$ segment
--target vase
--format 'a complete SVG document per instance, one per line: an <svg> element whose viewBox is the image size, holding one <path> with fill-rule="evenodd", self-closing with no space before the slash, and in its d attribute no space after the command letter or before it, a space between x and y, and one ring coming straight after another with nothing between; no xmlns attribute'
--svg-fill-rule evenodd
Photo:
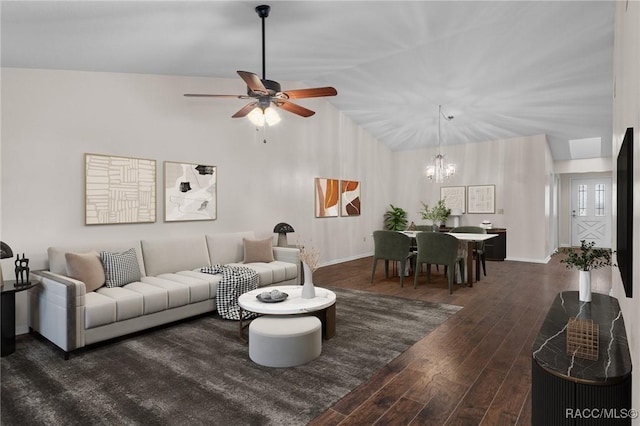
<svg viewBox="0 0 640 426"><path fill-rule="evenodd" d="M435 221L434 220L432 226L433 232L439 232L440 223Z"/></svg>
<svg viewBox="0 0 640 426"><path fill-rule="evenodd" d="M301 297L304 299L310 299L315 297L315 290L312 278L312 271L309 265L303 263L304 278L304 282Z"/></svg>
<svg viewBox="0 0 640 426"><path fill-rule="evenodd" d="M591 302L591 276L590 271L586 271L580 270L579 273L579 300L582 302Z"/></svg>

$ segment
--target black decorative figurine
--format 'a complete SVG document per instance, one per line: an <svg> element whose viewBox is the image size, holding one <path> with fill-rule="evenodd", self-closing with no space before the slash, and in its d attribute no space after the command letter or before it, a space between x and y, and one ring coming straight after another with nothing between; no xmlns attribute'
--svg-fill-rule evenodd
<svg viewBox="0 0 640 426"><path fill-rule="evenodd" d="M29 284L29 269L28 265L30 260L26 258L24 252L21 259L19 254L17 254L15 263L15 267L16 285L25 285Z"/></svg>

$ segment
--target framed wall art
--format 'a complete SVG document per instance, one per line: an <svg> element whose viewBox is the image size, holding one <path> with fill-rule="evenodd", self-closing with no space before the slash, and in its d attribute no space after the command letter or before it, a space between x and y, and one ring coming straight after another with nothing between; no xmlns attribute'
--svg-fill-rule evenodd
<svg viewBox="0 0 640 426"><path fill-rule="evenodd" d="M468 210L467 213L478 213L491 214L495 213L495 185L473 185L467 187L467 206Z"/></svg>
<svg viewBox="0 0 640 426"><path fill-rule="evenodd" d="M333 217L337 217L339 212L339 180L335 179L319 178L315 178L315 218Z"/></svg>
<svg viewBox="0 0 640 426"><path fill-rule="evenodd" d="M341 180L340 185L340 194L341 212L341 216L359 216L361 211L361 200L360 181Z"/></svg>
<svg viewBox="0 0 640 426"><path fill-rule="evenodd" d="M449 208L454 212L465 213L466 197L466 192L464 186L457 186L453 187L440 187L440 199L444 200L446 207Z"/></svg>
<svg viewBox="0 0 640 426"><path fill-rule="evenodd" d="M85 154L85 225L140 223L152 223L156 221L156 160L92 154Z"/></svg>
<svg viewBox="0 0 640 426"><path fill-rule="evenodd" d="M184 163L164 161L165 222L182 221L192 221L213 220L217 219L217 170L215 166L191 163Z"/></svg>

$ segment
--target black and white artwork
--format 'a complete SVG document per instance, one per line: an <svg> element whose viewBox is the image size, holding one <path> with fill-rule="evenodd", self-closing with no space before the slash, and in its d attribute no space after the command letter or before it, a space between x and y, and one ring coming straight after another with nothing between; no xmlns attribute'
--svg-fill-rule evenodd
<svg viewBox="0 0 640 426"><path fill-rule="evenodd" d="M182 221L215 220L217 215L217 171L215 166L187 163L169 162L165 161L164 166L165 200L165 222Z"/></svg>

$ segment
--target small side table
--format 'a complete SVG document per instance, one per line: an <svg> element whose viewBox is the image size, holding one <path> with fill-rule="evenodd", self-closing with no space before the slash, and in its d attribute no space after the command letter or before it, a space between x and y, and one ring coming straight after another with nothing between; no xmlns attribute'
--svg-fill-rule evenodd
<svg viewBox="0 0 640 426"><path fill-rule="evenodd" d="M1 288L0 286L1 294L1 343L0 357L4 357L12 354L15 350L15 293L37 286L37 281L32 281L27 284L17 285L15 280L4 281Z"/></svg>

